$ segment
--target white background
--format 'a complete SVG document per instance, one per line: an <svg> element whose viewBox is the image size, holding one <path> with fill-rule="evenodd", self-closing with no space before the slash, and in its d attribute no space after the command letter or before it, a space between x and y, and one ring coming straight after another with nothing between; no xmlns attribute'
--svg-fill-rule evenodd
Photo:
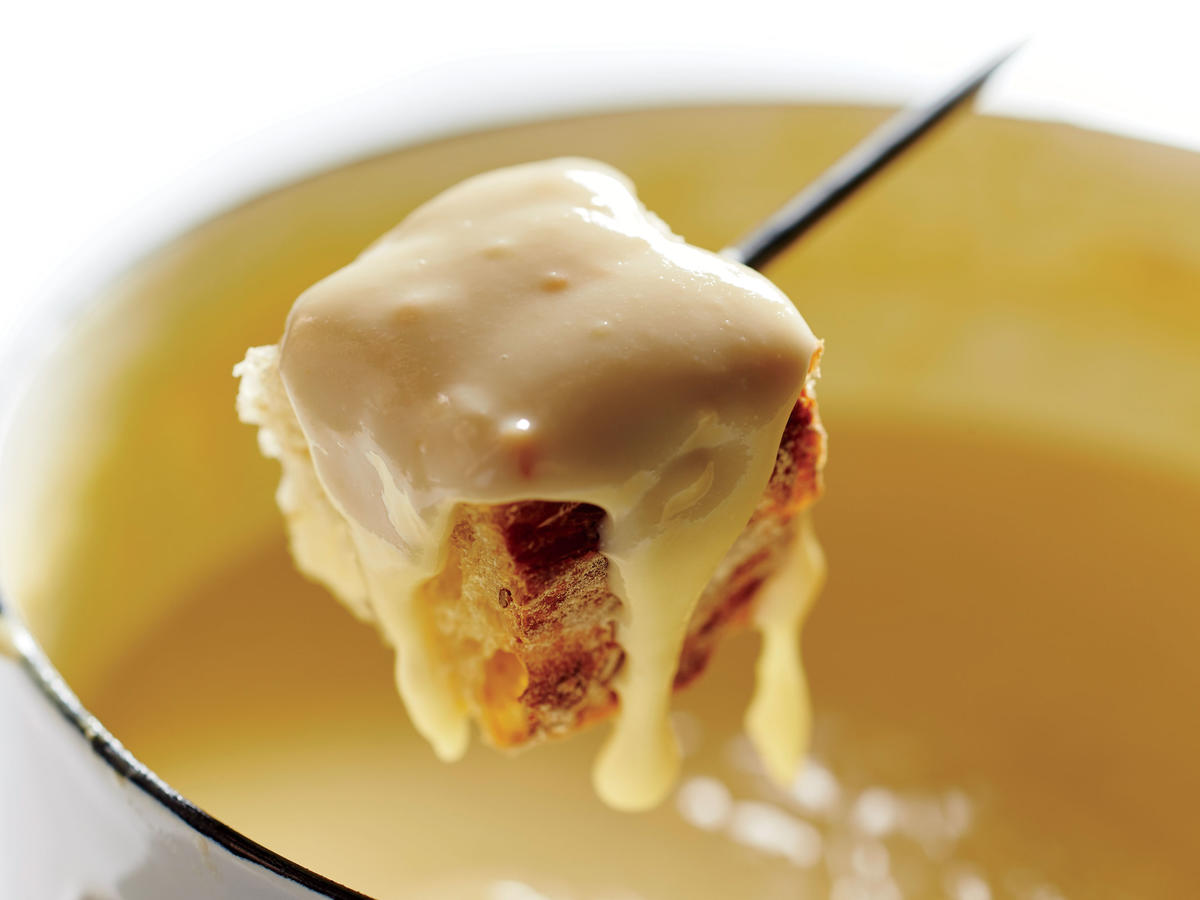
<svg viewBox="0 0 1200 900"><path fill-rule="evenodd" d="M259 172L286 148L328 141L334 130L348 147L384 100L442 105L449 121L457 104L499 103L515 92L541 89L491 75L537 59L543 69L590 58L593 71L620 71L623 59L655 53L682 60L706 58L735 78L739 67L777 65L814 89L900 102L920 95L1020 37L1032 40L984 98L984 108L1085 122L1200 148L1200 4L1192 0L1148 0L1139 3L922 0L915 2L800 2L666 3L647 0L495 0L488 2L213 0L188 5L164 0L103 0L96 2L27 2L6 12L0 31L0 81L3 85L5 137L0 142L0 244L4 266L0 306L0 338L71 280L71 272L113 256L127 236L169 218L161 214L199 185L233 185L253 167Z"/></svg>

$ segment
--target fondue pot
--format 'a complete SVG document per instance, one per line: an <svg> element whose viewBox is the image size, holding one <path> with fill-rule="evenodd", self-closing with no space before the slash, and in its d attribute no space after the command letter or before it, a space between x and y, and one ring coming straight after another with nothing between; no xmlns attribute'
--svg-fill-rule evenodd
<svg viewBox="0 0 1200 900"><path fill-rule="evenodd" d="M1088 811L1151 858L1145 897L1196 881L1193 811L1200 802L1200 658L1191 647L1200 629L1200 226L1200 156L1189 150L1065 122L1027 119L999 93L896 167L769 269L827 344L821 402L831 436L827 494L815 516L830 553L831 581L804 641L819 725L851 709L953 750L961 771L1052 786L1063 806ZM71 288L44 300L5 353L0 500L0 897L61 899L378 897L381 889L291 855L251 827L237 830L125 749L121 727L89 699L121 660L153 641L176 599L282 532L270 495L278 475L234 416L231 368L247 346L277 340L290 301L425 199L469 174L497 166L564 154L595 156L629 172L648 205L694 244L723 247L884 119L900 92L841 73L743 61L715 70L701 58L602 57L495 61L444 73L413 89L373 96L303 124L306 136L271 134L240 167L208 174L79 274ZM185 665L218 703L261 685L223 681L217 651ZM156 708L164 722L194 723L202 710L168 702ZM494 103L463 88L483 80L507 87ZM316 813L303 826L315 836L333 825ZM1076 122L1087 112L1043 105Z"/></svg>

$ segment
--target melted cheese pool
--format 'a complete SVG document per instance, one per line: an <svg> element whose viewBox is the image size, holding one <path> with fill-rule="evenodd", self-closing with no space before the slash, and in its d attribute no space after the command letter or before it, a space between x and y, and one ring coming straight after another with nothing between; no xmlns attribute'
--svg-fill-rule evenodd
<svg viewBox="0 0 1200 900"><path fill-rule="evenodd" d="M1163 591L1189 565L1189 542L1163 514L1177 489L1127 471L1041 448L954 434L842 425L837 468L846 489L824 499L823 538L831 558L831 581L804 634L805 655L816 703L814 764L798 772L787 790L772 786L740 728L751 689L756 641L750 635L719 651L709 674L676 700L675 727L685 754L681 783L661 809L632 816L605 808L582 777L603 735L597 730L508 758L478 745L453 767L435 761L404 716L389 678L390 650L295 573L281 540L195 585L175 615L141 643L85 700L135 753L207 811L306 865L377 897L586 900L811 896L1037 900L1184 896L1195 869L1181 854L1188 835L1164 833L1151 798L1125 795L1111 776L1120 746L1098 747L1085 732L1045 724L1039 734L1027 724L1055 715L1085 721L1118 706L1149 741L1154 712L1166 701L1135 669L1120 672L1122 651L1073 637L1071 616L1039 605L1036 584L1067 585L1104 610L1125 594L1120 555L1153 544L1160 562L1143 587ZM1048 536L1066 530L1102 562L1084 573L1045 546ZM1098 510L1116 502L1118 515L1146 523L1136 546ZM995 522L994 509L1038 511L1026 530ZM1023 473L1024 487L1012 492L1002 478L1013 467ZM1191 490L1185 514L1200 515L1200 491ZM1113 667L1103 684L1087 678L1097 665ZM871 548L871 565L853 565L863 546Z"/></svg>

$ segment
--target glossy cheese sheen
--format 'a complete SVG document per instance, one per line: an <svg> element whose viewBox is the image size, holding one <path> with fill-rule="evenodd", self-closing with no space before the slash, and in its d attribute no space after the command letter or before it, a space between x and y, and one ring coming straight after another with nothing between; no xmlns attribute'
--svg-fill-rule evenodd
<svg viewBox="0 0 1200 900"><path fill-rule="evenodd" d="M607 803L630 810L655 804L671 786L679 756L667 723L672 681L689 617L708 579L749 518L768 480L787 414L814 367L820 345L786 296L759 274L680 240L641 205L626 177L599 162L568 158L500 170L468 180L421 207L348 266L306 291L293 306L279 356L279 372L325 493L347 524L362 571L366 611L397 649L397 684L419 731L445 760L465 753L469 733L466 706L444 671L425 596L442 563L453 505L537 499L589 502L608 512L602 547L625 615L617 633L627 658L617 683L621 714L596 766L595 785ZM786 749L766 750L767 758L795 757L800 726L783 721ZM762 727L754 730L761 746L771 741ZM782 644L767 642L773 660ZM804 715L796 703L784 717Z"/></svg>

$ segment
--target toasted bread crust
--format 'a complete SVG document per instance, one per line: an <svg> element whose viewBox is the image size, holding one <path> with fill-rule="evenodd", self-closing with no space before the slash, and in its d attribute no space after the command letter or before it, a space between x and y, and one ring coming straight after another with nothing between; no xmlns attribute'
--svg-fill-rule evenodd
<svg viewBox="0 0 1200 900"><path fill-rule="evenodd" d="M457 590L443 591L434 617L448 647L447 659L488 742L501 747L515 747L549 737L565 736L614 712L619 700L611 685L625 657L616 635L622 604L609 587L607 559L600 550L604 511L594 505L531 500L492 506L461 504L456 510L444 577L461 580ZM722 638L748 623L759 588L780 565L793 539L797 515L819 497L826 439L812 395L806 391L795 404L783 433L772 476L749 523L721 563L699 601L691 621L675 678L676 690L687 685L701 673Z"/></svg>

